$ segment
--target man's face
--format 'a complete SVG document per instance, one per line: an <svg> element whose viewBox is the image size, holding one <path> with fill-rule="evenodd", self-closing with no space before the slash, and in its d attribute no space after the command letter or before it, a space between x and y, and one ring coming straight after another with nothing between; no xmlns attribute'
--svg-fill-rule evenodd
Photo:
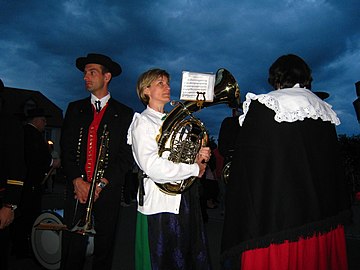
<svg viewBox="0 0 360 270"><path fill-rule="evenodd" d="M88 91L94 94L98 92L100 92L107 88L107 85L111 77L111 73L107 73L103 74L102 71L101 65L97 64L87 64L84 70L84 74L85 86Z"/></svg>

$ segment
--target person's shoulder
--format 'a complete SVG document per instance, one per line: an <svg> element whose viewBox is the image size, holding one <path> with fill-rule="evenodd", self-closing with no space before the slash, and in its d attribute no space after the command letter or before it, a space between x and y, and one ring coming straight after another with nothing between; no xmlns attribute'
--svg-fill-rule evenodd
<svg viewBox="0 0 360 270"><path fill-rule="evenodd" d="M25 124L23 127L24 132L24 136L28 138L28 137L37 136L38 134L42 135L41 134L35 127L30 124Z"/></svg>
<svg viewBox="0 0 360 270"><path fill-rule="evenodd" d="M81 99L73 101L72 100L69 104L69 107L76 106L84 105L89 103L90 99L89 97Z"/></svg>
<svg viewBox="0 0 360 270"><path fill-rule="evenodd" d="M158 119L147 110L142 111L144 112L138 113L136 112L134 115L133 120L133 124L134 128L148 129L151 126L158 126Z"/></svg>
<svg viewBox="0 0 360 270"><path fill-rule="evenodd" d="M68 106L66 110L66 114L76 114L81 113L88 110L87 109L89 106L90 108L90 98L85 98L83 99L72 101L68 104Z"/></svg>
<svg viewBox="0 0 360 270"><path fill-rule="evenodd" d="M28 123L23 125L23 129L26 131L34 131L35 129L35 127Z"/></svg>
<svg viewBox="0 0 360 270"><path fill-rule="evenodd" d="M222 122L222 125L226 125L237 124L239 123L239 116L231 116L224 118Z"/></svg>
<svg viewBox="0 0 360 270"><path fill-rule="evenodd" d="M120 110L124 113L133 114L134 112L132 108L128 106L113 98L109 99L109 105L113 106L111 107L118 109L116 110Z"/></svg>

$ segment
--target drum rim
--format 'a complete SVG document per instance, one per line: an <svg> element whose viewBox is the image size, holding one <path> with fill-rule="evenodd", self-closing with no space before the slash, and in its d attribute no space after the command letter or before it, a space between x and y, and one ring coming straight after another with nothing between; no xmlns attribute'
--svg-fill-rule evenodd
<svg viewBox="0 0 360 270"><path fill-rule="evenodd" d="M34 228L36 225L45 220L50 220L55 222L49 222L52 223L59 224L59 225L63 224L63 217L57 212L64 209L57 209L55 210L46 210L41 213L36 219L33 225L31 236L31 244L34 256L39 263L44 267L51 270L60 268L61 256L61 242L62 234L61 230L58 234L59 240L59 246L57 251L54 256L56 256L54 262L50 262L50 260L46 257L47 253L40 253L40 247L41 241L39 244L37 237L42 237L36 234L38 230Z"/></svg>
<svg viewBox="0 0 360 270"><path fill-rule="evenodd" d="M37 261L45 268L51 270L55 270L60 268L61 259L62 235L62 231L60 230L58 235L59 237L59 252L58 250L59 255L60 255L58 259L56 259L56 263L50 263L44 259L41 255L38 250L35 250L35 232L37 231L34 227L47 217L51 217L57 222L59 222L55 224L63 225L63 219L64 209L53 209L55 210L47 209L49 210L44 210L36 219L33 225L32 231L31 234L31 244L33 252L34 255ZM88 243L86 251L86 256L90 256L93 254L94 250L94 238L93 236L89 236L88 241Z"/></svg>

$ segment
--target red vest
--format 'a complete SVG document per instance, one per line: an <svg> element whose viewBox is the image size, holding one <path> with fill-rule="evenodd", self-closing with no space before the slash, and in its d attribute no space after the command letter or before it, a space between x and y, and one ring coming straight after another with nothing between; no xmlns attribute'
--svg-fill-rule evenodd
<svg viewBox="0 0 360 270"><path fill-rule="evenodd" d="M87 145L87 158L85 166L85 170L87 175L87 181L91 183L94 171L97 158L97 132L101 121L108 104L106 104L102 110L98 113L97 113L93 104L93 109L94 117L92 122L89 127Z"/></svg>

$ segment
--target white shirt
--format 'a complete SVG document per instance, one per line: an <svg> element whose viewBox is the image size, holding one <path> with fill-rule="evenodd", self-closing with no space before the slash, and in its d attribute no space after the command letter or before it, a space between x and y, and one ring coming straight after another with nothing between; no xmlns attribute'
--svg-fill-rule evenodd
<svg viewBox="0 0 360 270"><path fill-rule="evenodd" d="M133 120L129 128L128 135L128 144L132 146L132 150L135 161L139 167L148 177L144 179L144 189L145 193L143 206L138 205L138 211L146 215L154 214L164 212L168 212L178 214L181 200L181 194L173 195L168 195L161 191L155 183L163 183L186 179L192 176L197 176L199 173L199 168L197 164L193 164L175 163L168 160L165 154L161 157L158 154L158 147L156 139L160 132L160 128L163 122L164 114L147 107L141 114L135 113Z"/></svg>
<svg viewBox="0 0 360 270"><path fill-rule="evenodd" d="M98 99L95 95L91 94L91 103L96 109L95 102L96 101L100 101L100 104L101 110L105 107L107 103L111 96L109 91L108 94L102 98L100 99Z"/></svg>

